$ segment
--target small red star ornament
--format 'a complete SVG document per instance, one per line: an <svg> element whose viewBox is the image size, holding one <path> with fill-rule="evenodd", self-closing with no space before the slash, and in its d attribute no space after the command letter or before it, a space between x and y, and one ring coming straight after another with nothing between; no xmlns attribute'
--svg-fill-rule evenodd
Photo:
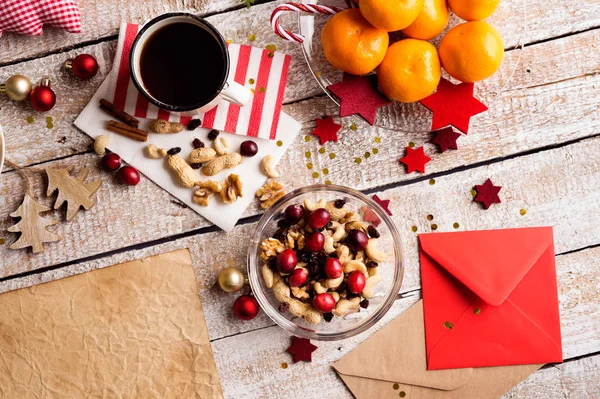
<svg viewBox="0 0 600 399"><path fill-rule="evenodd" d="M380 205L385 211L389 216L392 216L392 212L390 211L389 206L390 200L383 200L381 199L376 195L373 196L374 201Z"/></svg>
<svg viewBox="0 0 600 399"><path fill-rule="evenodd" d="M313 130L312 134L320 139L320 144L323 145L329 141L338 142L337 132L342 128L342 125L335 123L332 116L328 116L321 119L316 119L316 123L317 127Z"/></svg>
<svg viewBox="0 0 600 399"><path fill-rule="evenodd" d="M425 174L425 165L432 159L425 155L423 146L416 149L410 147L406 147L406 156L399 161L407 166L407 173L411 173L415 171L419 171Z"/></svg>
<svg viewBox="0 0 600 399"><path fill-rule="evenodd" d="M379 92L377 79L377 75L357 76L344 73L343 81L326 87L340 99L340 117L357 114L364 118L369 124L374 125L377 109L392 102Z"/></svg>
<svg viewBox="0 0 600 399"><path fill-rule="evenodd" d="M443 153L449 149L453 149L458 150L457 140L462 134L455 132L451 126L449 126L442 129L432 132L436 135L430 140L430 142L439 146L441 152Z"/></svg>
<svg viewBox="0 0 600 399"><path fill-rule="evenodd" d="M502 203L498 195L501 189L501 186L494 186L491 180L489 177L483 185L475 185L475 189L477 194L474 201L482 203L485 209L489 209L490 205L494 203Z"/></svg>
<svg viewBox="0 0 600 399"><path fill-rule="evenodd" d="M378 227L381 222L379 218L375 213L375 212L366 206L362 206L361 209L363 212L363 221L368 223L372 223L375 227Z"/></svg>
<svg viewBox="0 0 600 399"><path fill-rule="evenodd" d="M292 345L286 351L294 356L294 362L304 361L311 362L312 360L312 354L318 347L310 343L310 339L301 338L293 336L292 339Z"/></svg>
<svg viewBox="0 0 600 399"><path fill-rule="evenodd" d="M436 130L451 125L466 134L468 133L470 118L489 109L483 103L473 97L474 83L462 83L455 85L442 77L435 93L420 101L422 104L433 112L433 117L431 130Z"/></svg>

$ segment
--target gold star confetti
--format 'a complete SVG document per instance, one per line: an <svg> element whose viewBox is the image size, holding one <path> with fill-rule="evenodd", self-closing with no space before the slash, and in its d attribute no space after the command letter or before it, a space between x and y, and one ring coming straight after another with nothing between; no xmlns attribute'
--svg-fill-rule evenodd
<svg viewBox="0 0 600 399"><path fill-rule="evenodd" d="M322 154L324 154L326 152L325 147L324 149L323 147L319 149L319 153Z"/></svg>
<svg viewBox="0 0 600 399"><path fill-rule="evenodd" d="M281 140L278 140L276 143L277 146L280 147L284 144L283 143Z"/></svg>
<svg viewBox="0 0 600 399"><path fill-rule="evenodd" d="M309 170L313 168L313 164L311 163L307 163L307 165L306 165Z"/></svg>
<svg viewBox="0 0 600 399"><path fill-rule="evenodd" d="M305 157L307 158L311 158L311 153L310 151L306 151L305 153Z"/></svg>
<svg viewBox="0 0 600 399"><path fill-rule="evenodd" d="M45 119L47 123L49 123L53 122L53 118L51 116L47 116Z"/></svg>
<svg viewBox="0 0 600 399"><path fill-rule="evenodd" d="M432 224L431 227L432 230L434 231L438 229L438 225L436 224Z"/></svg>
<svg viewBox="0 0 600 399"><path fill-rule="evenodd" d="M6 244L5 243L5 239L4 238L0 238L0 245Z"/></svg>
<svg viewBox="0 0 600 399"><path fill-rule="evenodd" d="M253 42L254 40L255 42L256 38L255 34L250 34L249 37L249 41Z"/></svg>
<svg viewBox="0 0 600 399"><path fill-rule="evenodd" d="M404 398L406 396L406 392L402 391L400 393L399 391L399 396L400 398Z"/></svg>
<svg viewBox="0 0 600 399"><path fill-rule="evenodd" d="M418 231L418 227L415 225L413 225L411 229L413 232L417 232Z"/></svg>
<svg viewBox="0 0 600 399"><path fill-rule="evenodd" d="M394 390L398 390L399 388L399 384L395 383L394 385L393 383L393 388Z"/></svg>
<svg viewBox="0 0 600 399"><path fill-rule="evenodd" d="M451 330L454 326L452 322L448 321L447 321L445 322L444 323L444 327Z"/></svg>
<svg viewBox="0 0 600 399"><path fill-rule="evenodd" d="M268 54L267 54L269 58L273 58L274 57L274 53L272 52L268 52Z"/></svg>
<svg viewBox="0 0 600 399"><path fill-rule="evenodd" d="M255 92L256 91L252 88L251 87L250 91L253 95Z"/></svg>
<svg viewBox="0 0 600 399"><path fill-rule="evenodd" d="M313 172L312 177L316 179L317 178L319 177L319 173L317 172Z"/></svg>
<svg viewBox="0 0 600 399"><path fill-rule="evenodd" d="M253 84L255 83L255 79L254 78L250 78L248 81L249 84Z"/></svg>
<svg viewBox="0 0 600 399"><path fill-rule="evenodd" d="M51 129L55 126L54 125L52 122L48 122L47 124L47 128L50 129Z"/></svg>
<svg viewBox="0 0 600 399"><path fill-rule="evenodd" d="M230 44L234 42L233 41L232 39L228 39L227 38L226 43Z"/></svg>
<svg viewBox="0 0 600 399"><path fill-rule="evenodd" d="M408 145L408 147L412 148L415 147L415 143L413 142L409 142Z"/></svg>
<svg viewBox="0 0 600 399"><path fill-rule="evenodd" d="M329 180L327 180L326 179L325 184L330 185L333 183Z"/></svg>
<svg viewBox="0 0 600 399"><path fill-rule="evenodd" d="M315 71L315 75L318 79L319 78L321 77L321 73L317 71L316 73Z"/></svg>
<svg viewBox="0 0 600 399"><path fill-rule="evenodd" d="M373 148L371 152L375 155L378 154L378 150L377 148Z"/></svg>
<svg viewBox="0 0 600 399"><path fill-rule="evenodd" d="M260 93L264 93L266 91L265 87L260 87L259 90Z"/></svg>
<svg viewBox="0 0 600 399"><path fill-rule="evenodd" d="M368 159L371 155L369 152L365 152L364 157Z"/></svg>
<svg viewBox="0 0 600 399"><path fill-rule="evenodd" d="M328 175L329 173L329 172L328 168L324 168L323 170L322 168L322 172L324 175Z"/></svg>
<svg viewBox="0 0 600 399"><path fill-rule="evenodd" d="M481 311L481 309L479 308L475 308L474 307L473 312L475 315L479 315Z"/></svg>
<svg viewBox="0 0 600 399"><path fill-rule="evenodd" d="M429 184L431 185L435 185L436 182L435 179L434 180L433 178L429 180Z"/></svg>
<svg viewBox="0 0 600 399"><path fill-rule="evenodd" d="M470 192L472 197L476 197L477 195L477 191L474 189L473 188Z"/></svg>
<svg viewBox="0 0 600 399"><path fill-rule="evenodd" d="M361 158L355 158L355 163L357 164L361 164L362 160Z"/></svg>
<svg viewBox="0 0 600 399"><path fill-rule="evenodd" d="M459 223L455 222L453 225L454 228L457 229L460 227Z"/></svg>
<svg viewBox="0 0 600 399"><path fill-rule="evenodd" d="M375 143L380 143L381 141L380 137L375 137L374 140Z"/></svg>
<svg viewBox="0 0 600 399"><path fill-rule="evenodd" d="M355 123L353 123L350 125L350 129L354 131L356 131L358 127Z"/></svg>
<svg viewBox="0 0 600 399"><path fill-rule="evenodd" d="M333 160L334 159L336 158L336 154L334 153L330 153L329 156L329 158Z"/></svg>
<svg viewBox="0 0 600 399"><path fill-rule="evenodd" d="M306 142L309 142L310 140L310 136L306 135L304 138L305 143Z"/></svg>
<svg viewBox="0 0 600 399"><path fill-rule="evenodd" d="M273 44L270 44L265 47L267 50L274 51L277 49L277 46Z"/></svg>
<svg viewBox="0 0 600 399"><path fill-rule="evenodd" d="M526 209L521 209L520 211L520 215L524 216L524 214L525 216L527 212Z"/></svg>
<svg viewBox="0 0 600 399"><path fill-rule="evenodd" d="M288 364L286 362L282 362L284 363L281 363L281 367L282 369L286 369L288 368Z"/></svg>
<svg viewBox="0 0 600 399"><path fill-rule="evenodd" d="M434 217L432 217L434 216L430 214L426 216L426 217L428 221L432 221Z"/></svg>
<svg viewBox="0 0 600 399"><path fill-rule="evenodd" d="M27 122L31 124L32 123L34 122L34 118L32 116L28 116L26 120Z"/></svg>

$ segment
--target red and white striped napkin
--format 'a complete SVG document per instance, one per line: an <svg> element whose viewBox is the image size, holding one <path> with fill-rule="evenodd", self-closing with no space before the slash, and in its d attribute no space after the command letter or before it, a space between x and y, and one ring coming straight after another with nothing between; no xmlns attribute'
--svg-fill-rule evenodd
<svg viewBox="0 0 600 399"><path fill-rule="evenodd" d="M21 34L38 35L42 35L43 31L43 25L47 24L64 29L72 33L80 33L81 29L80 14L77 6L74 0L0 0L0 35L5 31L10 31Z"/></svg>
<svg viewBox="0 0 600 399"><path fill-rule="evenodd" d="M198 116L202 121L202 127L220 130L241 135L264 138L273 140L277 137L277 133L289 65L291 57L282 53L245 45L229 44L230 66L229 76L234 78L236 82L254 91L253 101L242 108L223 100L212 110ZM185 116L160 109L146 100L136 89L130 77L129 59L131 47L141 25L123 23L121 27L113 69L110 76L108 94L116 108L140 118L161 119L180 122L186 125L193 116ZM253 79L254 83L250 85L249 80Z"/></svg>

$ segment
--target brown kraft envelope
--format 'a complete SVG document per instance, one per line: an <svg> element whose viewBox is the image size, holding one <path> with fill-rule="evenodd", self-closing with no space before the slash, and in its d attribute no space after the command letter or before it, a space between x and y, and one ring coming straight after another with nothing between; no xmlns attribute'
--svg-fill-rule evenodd
<svg viewBox="0 0 600 399"><path fill-rule="evenodd" d="M0 295L0 398L94 398L107 397L130 398L195 398L210 399L223 397L190 257L189 250L185 249L122 264Z"/></svg>
<svg viewBox="0 0 600 399"><path fill-rule="evenodd" d="M385 398L428 399L486 399L499 398L543 365L525 365L498 367L437 370L428 371L426 367L425 339L423 305L422 299L382 329L369 338L350 353L333 365L337 372L357 399Z"/></svg>

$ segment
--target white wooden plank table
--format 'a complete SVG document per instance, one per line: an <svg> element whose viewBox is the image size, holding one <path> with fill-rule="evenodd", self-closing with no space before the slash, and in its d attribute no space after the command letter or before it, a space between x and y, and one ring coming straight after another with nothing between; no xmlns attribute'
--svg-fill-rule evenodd
<svg viewBox="0 0 600 399"><path fill-rule="evenodd" d="M282 182L290 189L328 180L391 199L393 218L401 232L406 254L406 273L401 293L387 316L372 330L348 340L319 344L312 363L292 364L285 350L289 344L289 336L262 313L251 322L240 322L231 315L233 296L221 292L215 284L220 269L230 266L244 267L248 235L253 229L261 209L254 203L230 235L219 231L146 178L134 189L114 184L93 167L89 179L102 175L106 182L97 194L97 207L79 214L73 223L60 223L54 230L64 238L36 256L25 250L8 250L16 235L5 231L12 222L7 215L17 208L26 189L19 174L7 167L0 180L0 293L179 248L190 248L224 393L229 398L343 398L352 396L329 366L421 297L416 234L431 231L430 213L439 231L553 225L555 233L564 357L564 364L546 366L508 393L507 398L600 398L600 134L600 3L595 0L558 1L527 0L528 32L524 51L507 51L505 63L513 65L521 57L509 87L496 98L491 97L506 83L510 71L504 69L479 86L477 95L491 110L473 118L470 135L460 138L460 150L434 155L425 175L407 174L397 161L409 141L433 151L427 135L394 131L402 123L393 112L382 110L377 118L390 129L379 129L360 123L356 132L344 129L337 144L328 143L323 155L316 139L304 140L314 127L315 117L336 113L336 107L322 92L310 75L298 45L279 40L269 29L268 16L279 2L265 1L246 10L237 0L149 0L79 0L84 32L77 36L47 27L43 37L26 37L6 33L0 40L0 82L18 72L36 81L43 75L51 75L59 103L48 114L54 118L54 128L47 129L44 116L0 96L0 123L5 129L8 158L28 170L35 194L48 206L53 199L41 195L46 184L41 170L49 165L79 169L99 162L89 148L91 140L71 124L111 69L120 22L141 23L164 12L183 11L198 13L217 25L227 39L248 44L251 33L257 38L252 45L263 46L272 43L293 57L285 98L285 111L304 124L302 133L281 161ZM520 44L522 28L510 10L521 5L521 0L505 0L490 20L502 32L507 49ZM99 75L87 83L73 79L61 69L63 61L83 52L94 54L100 65ZM502 188L502 202L486 211L472 201L469 190L489 177ZM354 160L374 146L379 152L357 166ZM427 112L415 110L416 124L428 117ZM310 151L313 170L307 170L305 153Z"/></svg>

